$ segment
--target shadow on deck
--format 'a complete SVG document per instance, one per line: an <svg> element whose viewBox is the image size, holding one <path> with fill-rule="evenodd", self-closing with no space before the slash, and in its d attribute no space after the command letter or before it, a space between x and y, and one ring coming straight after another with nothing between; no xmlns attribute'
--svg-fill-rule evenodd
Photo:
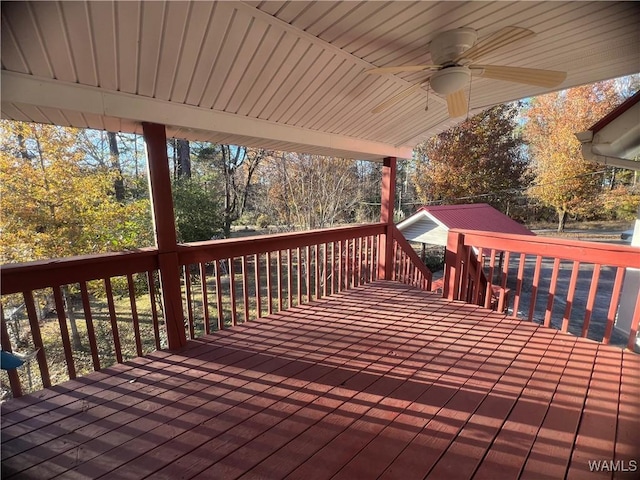
<svg viewBox="0 0 640 480"><path fill-rule="evenodd" d="M635 466L640 456L639 387L640 356L474 306L449 300L399 283L379 281L190 342L181 352L159 352L2 404L2 478L156 478L277 479L284 478L403 479L590 478L590 461L613 461L617 478L636 478Z"/></svg>

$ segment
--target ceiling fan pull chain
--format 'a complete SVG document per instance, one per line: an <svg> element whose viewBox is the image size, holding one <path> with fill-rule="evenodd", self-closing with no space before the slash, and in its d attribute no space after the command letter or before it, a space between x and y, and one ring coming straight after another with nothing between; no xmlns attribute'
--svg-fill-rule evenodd
<svg viewBox="0 0 640 480"><path fill-rule="evenodd" d="M427 84L427 95L426 102L425 111L426 113L429 109L429 100L430 88L430 84Z"/></svg>

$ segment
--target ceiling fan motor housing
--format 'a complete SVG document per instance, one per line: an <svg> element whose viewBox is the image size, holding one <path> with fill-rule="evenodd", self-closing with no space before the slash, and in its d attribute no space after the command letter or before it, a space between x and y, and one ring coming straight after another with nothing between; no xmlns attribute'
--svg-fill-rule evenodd
<svg viewBox="0 0 640 480"><path fill-rule="evenodd" d="M471 73L467 67L461 66L454 66L452 67L447 67L434 73L430 79L430 84L433 91L441 95L448 95L464 88L468 85Z"/></svg>
<svg viewBox="0 0 640 480"><path fill-rule="evenodd" d="M439 34L432 40L429 46L432 61L434 64L441 65L453 64L463 53L474 45L477 39L477 31L471 28L460 28L452 30L446 31Z"/></svg>

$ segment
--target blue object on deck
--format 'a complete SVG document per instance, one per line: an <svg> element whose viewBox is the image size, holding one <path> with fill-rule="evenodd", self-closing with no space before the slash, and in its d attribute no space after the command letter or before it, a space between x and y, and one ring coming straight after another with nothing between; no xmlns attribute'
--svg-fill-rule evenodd
<svg viewBox="0 0 640 480"><path fill-rule="evenodd" d="M4 370L9 370L18 368L24 364L24 360L11 352L6 351L2 350L0 353L0 368Z"/></svg>

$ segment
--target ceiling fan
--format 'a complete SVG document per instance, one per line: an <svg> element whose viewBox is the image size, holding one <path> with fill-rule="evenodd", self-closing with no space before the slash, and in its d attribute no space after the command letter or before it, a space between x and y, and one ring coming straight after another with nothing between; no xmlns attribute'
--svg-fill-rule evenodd
<svg viewBox="0 0 640 480"><path fill-rule="evenodd" d="M477 31L471 28L460 28L439 33L430 43L429 48L433 64L380 67L367 70L368 74L390 74L427 71L435 71L425 81L415 84L376 106L371 113L378 113L392 106L427 85L437 94L445 96L450 117L464 116L468 110L468 102L463 89L470 84L472 75L490 79L507 81L549 88L559 86L566 79L566 72L540 69L480 64L476 63L478 59L500 48L535 35L533 31L522 27L508 26L477 42Z"/></svg>

